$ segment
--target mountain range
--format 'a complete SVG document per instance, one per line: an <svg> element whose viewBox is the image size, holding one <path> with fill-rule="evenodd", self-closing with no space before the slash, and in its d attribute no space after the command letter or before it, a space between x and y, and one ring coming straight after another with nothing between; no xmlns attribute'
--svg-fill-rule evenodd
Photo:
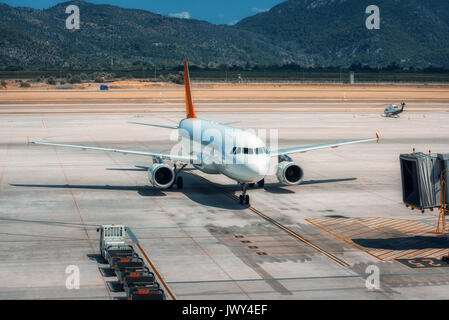
<svg viewBox="0 0 449 320"><path fill-rule="evenodd" d="M113 63L126 66L138 63L155 64L179 64L186 58L194 65L261 65L294 63L306 66L347 66L358 63L374 66L386 65L395 62L401 65L419 67L431 65L449 67L449 2L445 0L376 0L380 13L380 29L368 30L364 24L369 15L365 11L372 1L358 0L288 0L269 10L244 19L233 26L212 24L204 21L168 17L141 10L94 4L82 1L69 1L44 10L10 6L0 3L0 65L19 65L27 68L50 67L92 68ZM65 22L68 16L65 12L66 7L72 3L80 7L80 30L67 30Z"/></svg>

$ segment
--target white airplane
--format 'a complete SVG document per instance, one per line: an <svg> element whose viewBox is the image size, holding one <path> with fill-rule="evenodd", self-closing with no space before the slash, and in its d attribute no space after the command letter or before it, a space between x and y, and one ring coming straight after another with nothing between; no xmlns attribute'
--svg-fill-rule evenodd
<svg viewBox="0 0 449 320"><path fill-rule="evenodd" d="M222 174L239 183L242 189L242 194L239 198L241 204L249 205L248 187L258 183L258 187L263 187L266 176L269 170L270 159L277 156L279 161L276 170L276 176L281 183L289 185L296 185L302 182L304 175L302 168L287 155L291 154L326 148L334 148L344 145L374 141L379 142L379 136L376 132L376 138L372 138L290 148L278 150L267 150L266 144L255 134L228 126L230 123L222 124L197 118L193 107L190 86L190 81L187 60L184 65L186 104L186 118L180 121L179 126L171 126L159 124L141 123L131 123L142 125L179 130L180 143L182 152L162 153L158 152L130 150L111 148L43 142L31 142L36 145L46 145L105 151L153 157L153 163L148 171L149 180L154 187L165 189L177 185L178 189L183 188L183 179L179 174L187 165L191 164L196 168L207 174ZM169 160L173 165L163 162Z"/></svg>

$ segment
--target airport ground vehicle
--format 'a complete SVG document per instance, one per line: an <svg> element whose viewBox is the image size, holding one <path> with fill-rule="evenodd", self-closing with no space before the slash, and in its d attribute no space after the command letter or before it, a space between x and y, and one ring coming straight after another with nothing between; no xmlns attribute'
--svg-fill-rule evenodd
<svg viewBox="0 0 449 320"><path fill-rule="evenodd" d="M122 225L103 225L96 231L100 232L100 253L103 258L110 263L111 257L118 256L135 252L132 247L125 244L125 237L126 227Z"/></svg>
<svg viewBox="0 0 449 320"><path fill-rule="evenodd" d="M125 244L125 237L126 227L122 225L103 225L96 230L100 233L100 253L103 258L109 265L110 269L114 271L120 285L121 284L129 299L134 300L161 300L165 299L165 294L156 280L155 276L145 264L143 260L134 250L133 246Z"/></svg>

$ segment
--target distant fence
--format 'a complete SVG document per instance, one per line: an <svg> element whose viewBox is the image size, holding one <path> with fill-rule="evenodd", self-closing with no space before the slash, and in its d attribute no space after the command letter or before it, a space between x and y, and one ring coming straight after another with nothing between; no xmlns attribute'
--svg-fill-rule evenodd
<svg viewBox="0 0 449 320"><path fill-rule="evenodd" d="M309 71L265 71L261 70L245 71L203 70L193 70L190 72L192 80L202 82L236 83L240 81L244 83L343 83L349 83L349 72L345 71L339 72ZM165 70L107 70L103 71L93 70L48 70L44 71L0 71L0 79L32 79L53 77L59 79L66 78L69 74L74 75L78 75L82 73L91 74L98 72L113 73L116 79L126 78L145 79L151 81L160 81L160 75L165 77L171 73L177 74L179 71ZM449 84L449 73L405 72L389 72L384 71L380 72L355 72L355 83L416 83Z"/></svg>

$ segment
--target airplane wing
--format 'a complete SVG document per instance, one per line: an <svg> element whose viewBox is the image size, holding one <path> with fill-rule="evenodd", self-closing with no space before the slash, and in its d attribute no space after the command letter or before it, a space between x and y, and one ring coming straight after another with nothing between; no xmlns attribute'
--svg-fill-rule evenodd
<svg viewBox="0 0 449 320"><path fill-rule="evenodd" d="M327 144L323 144L306 146L298 147L294 148L282 149L275 151L270 152L270 156L273 157L277 156L290 154L295 153L300 153L319 149L330 148L336 148L343 145L353 144L360 143L375 141L379 144L380 137L378 133L376 133L376 138L361 139L359 140L353 140L341 142Z"/></svg>
<svg viewBox="0 0 449 320"><path fill-rule="evenodd" d="M94 150L123 153L128 154L133 154L137 155L148 156L156 158L168 159L168 160L184 162L189 163L193 161L198 160L195 156L188 156L174 155L166 153L155 152L147 151L140 151L130 150L115 148L109 148L89 146L78 145L64 144L53 143L41 142L31 142L31 144L38 145L45 145L61 147L65 147Z"/></svg>
<svg viewBox="0 0 449 320"><path fill-rule="evenodd" d="M177 126L173 126L157 124L144 123L134 122L128 122L131 124L141 125L148 126L164 128L173 129L179 129L179 127Z"/></svg>

